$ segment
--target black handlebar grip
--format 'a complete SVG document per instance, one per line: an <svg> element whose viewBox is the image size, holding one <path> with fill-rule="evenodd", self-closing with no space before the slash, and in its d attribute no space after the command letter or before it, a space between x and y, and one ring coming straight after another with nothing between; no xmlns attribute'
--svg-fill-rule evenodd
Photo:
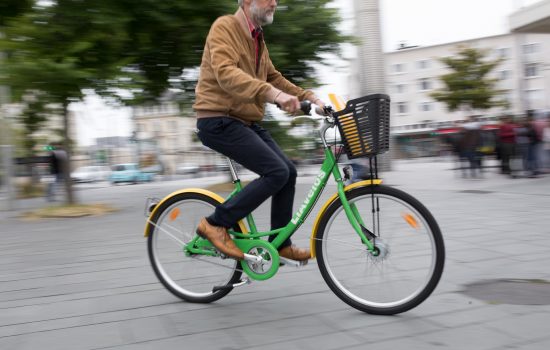
<svg viewBox="0 0 550 350"><path fill-rule="evenodd" d="M311 111L311 107L312 103L308 100L304 100L300 102L300 108L302 112L306 115L310 115Z"/></svg>
<svg viewBox="0 0 550 350"><path fill-rule="evenodd" d="M311 111L311 107L312 103L308 100L304 100L300 102L300 110L306 115L310 115ZM280 109L282 109L280 105L281 104L275 103L276 106Z"/></svg>

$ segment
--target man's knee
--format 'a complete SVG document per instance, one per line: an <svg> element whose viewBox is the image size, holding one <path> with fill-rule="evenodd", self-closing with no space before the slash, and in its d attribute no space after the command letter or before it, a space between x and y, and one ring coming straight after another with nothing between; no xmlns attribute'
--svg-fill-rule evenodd
<svg viewBox="0 0 550 350"><path fill-rule="evenodd" d="M289 168L289 174L288 178L287 183L290 183L295 184L296 182L297 175L297 171L296 167L292 164L290 164L288 170Z"/></svg>
<svg viewBox="0 0 550 350"><path fill-rule="evenodd" d="M284 186L289 180L290 175L291 171L283 162L276 167L271 170L266 176L270 181L275 190L278 190Z"/></svg>

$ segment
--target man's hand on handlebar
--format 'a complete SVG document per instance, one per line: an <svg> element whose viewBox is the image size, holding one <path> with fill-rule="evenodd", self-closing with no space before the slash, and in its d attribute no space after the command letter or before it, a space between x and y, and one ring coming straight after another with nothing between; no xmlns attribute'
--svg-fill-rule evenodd
<svg viewBox="0 0 550 350"><path fill-rule="evenodd" d="M281 91L277 96L274 101L277 107L286 112L294 115L301 110L304 114L309 115L311 110L311 105L313 104L317 106L315 109L316 113L322 115L327 115L327 107L321 99L317 98L313 101L305 100L300 102L297 97L287 94Z"/></svg>
<svg viewBox="0 0 550 350"><path fill-rule="evenodd" d="M284 92L280 92L275 99L275 104L281 109L288 113L293 114L299 110L300 110L300 103L299 99L295 96L290 95Z"/></svg>

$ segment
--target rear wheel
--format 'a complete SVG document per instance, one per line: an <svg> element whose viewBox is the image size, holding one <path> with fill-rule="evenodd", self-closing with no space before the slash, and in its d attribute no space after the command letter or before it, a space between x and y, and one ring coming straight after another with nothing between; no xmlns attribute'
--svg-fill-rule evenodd
<svg viewBox="0 0 550 350"><path fill-rule="evenodd" d="M353 189L347 193L348 201L356 207L367 229L375 233L376 254L369 252L349 223L340 200L336 200L330 205L322 218L317 232L315 245L318 263L322 276L333 292L345 302L355 308L368 313L386 315L404 312L420 304L431 294L439 282L444 267L445 251L442 236L436 221L430 213L418 200L399 190L383 186L368 186Z"/></svg>
<svg viewBox="0 0 550 350"><path fill-rule="evenodd" d="M201 193L180 193L161 203L149 222L148 253L154 272L164 286L172 293L178 297L190 302L208 303L220 299L229 293L233 289L229 288L213 291L213 286L223 286L239 282L242 273L236 260L202 255L187 255L183 249L196 235L195 231L201 218L211 214L218 202L213 198Z"/></svg>

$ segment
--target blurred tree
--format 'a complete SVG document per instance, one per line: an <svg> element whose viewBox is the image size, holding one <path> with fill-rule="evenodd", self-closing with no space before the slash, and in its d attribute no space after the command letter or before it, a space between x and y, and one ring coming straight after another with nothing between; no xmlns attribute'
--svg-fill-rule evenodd
<svg viewBox="0 0 550 350"><path fill-rule="evenodd" d="M438 101L446 104L449 111L455 111L462 108L484 110L496 107L504 107L508 106L508 102L497 98L504 92L495 88L498 79L492 79L487 76L501 63L502 59L486 60L487 51L463 46L458 48L457 55L455 56L441 58L440 61L449 68L450 72L441 76L440 79L446 87L430 94L431 97Z"/></svg>
<svg viewBox="0 0 550 350"><path fill-rule="evenodd" d="M34 133L42 128L42 126L47 119L46 109L44 103L38 98L33 98L26 101L24 109L20 118L23 124L23 148L25 156L29 157L34 155L34 149L38 141L34 138Z"/></svg>
<svg viewBox="0 0 550 350"><path fill-rule="evenodd" d="M309 87L317 86L315 71L310 62L323 62L326 53L340 55L340 43L353 41L351 37L342 35L337 28L341 21L337 7L326 7L334 0L285 0L275 13L275 20L273 24L265 27L265 39L273 62L283 75L299 85Z"/></svg>
<svg viewBox="0 0 550 350"><path fill-rule="evenodd" d="M138 1L122 0L112 1L108 0L86 1L76 0L34 1L10 0L0 7L4 36L0 41L0 51L7 52L7 58L0 70L1 84L10 85L14 101L20 101L28 91L40 91L44 102L57 104L62 108L64 132L64 145L70 157L68 107L71 102L82 100L85 89L91 89L113 102L119 101L128 104L151 102L168 91L179 91L183 99L192 100L193 78L181 73L187 68L197 67L200 63L205 39L212 22L220 15L235 12L237 1L201 0L144 0ZM282 72L299 84L315 85L314 70L308 63L321 61L324 53L338 53L339 43L348 40L336 30L339 20L337 9L326 7L330 0L288 0L279 9L275 24L266 28L266 37L273 61ZM74 201L68 170L65 179L68 204Z"/></svg>
<svg viewBox="0 0 550 350"><path fill-rule="evenodd" d="M0 27L4 26L6 21L11 18L18 16L31 9L31 8L35 0L2 0L0 3Z"/></svg>
<svg viewBox="0 0 550 350"><path fill-rule="evenodd" d="M311 138L306 136L302 137L294 136L289 133L290 129L294 126L283 124L281 121L273 119L264 119L261 123L263 127L269 131L270 135L275 139L280 147L290 159L295 160L303 158L302 145L306 142L311 142Z"/></svg>

